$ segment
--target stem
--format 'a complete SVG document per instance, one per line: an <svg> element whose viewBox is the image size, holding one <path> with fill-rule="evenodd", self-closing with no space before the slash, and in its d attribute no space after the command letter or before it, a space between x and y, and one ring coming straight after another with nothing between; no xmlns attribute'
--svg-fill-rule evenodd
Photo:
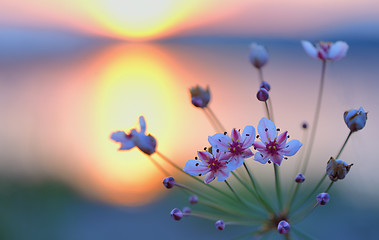
<svg viewBox="0 0 379 240"><path fill-rule="evenodd" d="M306 217L313 212L313 211L319 204L319 202L317 202L312 208L308 209L306 209L302 212L296 217L295 217L293 221L294 223L298 222L302 220Z"/></svg>
<svg viewBox="0 0 379 240"><path fill-rule="evenodd" d="M340 150L335 159L338 159L344 148L345 148L346 144L348 141L353 132L351 131L350 131L343 145Z"/></svg>
<svg viewBox="0 0 379 240"><path fill-rule="evenodd" d="M229 188L238 200L242 203L246 205L246 204L235 191L228 182L229 181L225 180L224 181Z"/></svg>
<svg viewBox="0 0 379 240"><path fill-rule="evenodd" d="M214 113L208 105L206 108L209 112L213 118L217 123L222 131L220 132L225 132L226 130L224 129L226 129L221 123Z"/></svg>
<svg viewBox="0 0 379 240"><path fill-rule="evenodd" d="M325 193L329 193L328 192L332 186L334 182L333 180L329 185L327 189L326 188Z"/></svg>
<svg viewBox="0 0 379 240"><path fill-rule="evenodd" d="M322 62L322 69L320 85L319 90L318 98L316 107L316 111L314 117L312 129L310 137L309 147L307 148L307 152L302 170L302 173L305 174L311 154L315 137L318 124L319 117L320 113L322 99L324 84L325 78L326 62L324 59Z"/></svg>
<svg viewBox="0 0 379 240"><path fill-rule="evenodd" d="M313 240L315 239L311 236L301 231L296 228L291 227L294 232L295 234L296 232L296 234L301 236L301 239Z"/></svg>
<svg viewBox="0 0 379 240"><path fill-rule="evenodd" d="M278 201L279 210L281 210L283 206L281 193L281 189L279 175L279 171L278 166L274 163L273 162L274 167L275 179L276 190Z"/></svg>
<svg viewBox="0 0 379 240"><path fill-rule="evenodd" d="M286 207L285 211L286 215L289 211L290 212L292 204L298 191L300 184L301 183L297 183L296 187L289 202Z"/></svg>
<svg viewBox="0 0 379 240"><path fill-rule="evenodd" d="M244 161L243 165L248 174L250 179L252 183L252 185L254 189L257 194L257 196L262 204L264 205L267 210L269 210L269 212L274 213L274 212L273 208L269 205L267 200L265 196L266 195L261 194L260 191L258 184L256 184L252 174L251 173L245 162Z"/></svg>
<svg viewBox="0 0 379 240"><path fill-rule="evenodd" d="M210 114L210 113L207 112L206 109L202 108L204 109L202 109L207 118L211 124L215 131L216 132L220 132L223 130L218 129L217 123L216 123Z"/></svg>
<svg viewBox="0 0 379 240"><path fill-rule="evenodd" d="M258 68L259 80L260 78L261 84L264 80L263 75L263 72L261 68Z"/></svg>
<svg viewBox="0 0 379 240"><path fill-rule="evenodd" d="M165 176L170 176L170 175L160 164L149 155L150 156L148 156L152 163L163 173L164 173Z"/></svg>
<svg viewBox="0 0 379 240"><path fill-rule="evenodd" d="M269 108L267 102L268 101L265 101L265 105L268 119L271 120Z"/></svg>
<svg viewBox="0 0 379 240"><path fill-rule="evenodd" d="M271 99L270 97L267 101L268 101L269 108L271 113L271 120L274 121L273 119L274 119L273 113L273 109ZM263 80L264 82L263 72L261 68L258 68L259 78L262 84Z"/></svg>

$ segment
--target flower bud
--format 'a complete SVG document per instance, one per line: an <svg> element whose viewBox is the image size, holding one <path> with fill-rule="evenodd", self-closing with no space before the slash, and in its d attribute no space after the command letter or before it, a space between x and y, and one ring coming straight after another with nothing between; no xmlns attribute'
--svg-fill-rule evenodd
<svg viewBox="0 0 379 240"><path fill-rule="evenodd" d="M224 230L225 226L225 224L223 220L219 220L217 221L216 221L215 225L217 229L222 230Z"/></svg>
<svg viewBox="0 0 379 240"><path fill-rule="evenodd" d="M175 186L175 180L174 178L170 176L170 177L165 178L163 181L163 185L168 189L169 189Z"/></svg>
<svg viewBox="0 0 379 240"><path fill-rule="evenodd" d="M191 99L192 104L196 107L203 108L207 107L208 104L210 100L210 96L209 87L208 87L205 89L199 86L195 86L197 87L193 87L190 89Z"/></svg>
<svg viewBox="0 0 379 240"><path fill-rule="evenodd" d="M186 206L186 208L185 206L182 210L183 214L190 214L191 212L191 208L190 208Z"/></svg>
<svg viewBox="0 0 379 240"><path fill-rule="evenodd" d="M344 179L353 164L348 165L345 161L339 160L338 159L336 160L332 157L331 157L327 164L326 170L327 174L332 181L336 181L339 179Z"/></svg>
<svg viewBox="0 0 379 240"><path fill-rule="evenodd" d="M318 194L316 198L319 204L322 205L326 205L329 201L329 194L327 193L321 193L319 194Z"/></svg>
<svg viewBox="0 0 379 240"><path fill-rule="evenodd" d="M267 63L268 59L269 56L267 51L264 46L254 43L253 42L250 46L250 52L249 57L251 64L255 67L259 69L265 65Z"/></svg>
<svg viewBox="0 0 379 240"><path fill-rule="evenodd" d="M302 124L302 128L305 129L309 128L308 127L308 126L307 122L303 122Z"/></svg>
<svg viewBox="0 0 379 240"><path fill-rule="evenodd" d="M189 198L190 205L191 204L196 204L198 201L198 197L195 195L191 195Z"/></svg>
<svg viewBox="0 0 379 240"><path fill-rule="evenodd" d="M258 100L261 101L267 101L268 97L269 99L269 94L267 90L264 88L260 88L257 93L257 95L256 95Z"/></svg>
<svg viewBox="0 0 379 240"><path fill-rule="evenodd" d="M300 173L296 176L295 181L297 183L301 183L305 181L305 178L303 174L301 173Z"/></svg>
<svg viewBox="0 0 379 240"><path fill-rule="evenodd" d="M183 214L180 209L176 208L174 208L171 212L171 214L170 212L172 218L177 221L181 220L183 216Z"/></svg>
<svg viewBox="0 0 379 240"><path fill-rule="evenodd" d="M348 128L353 132L360 130L365 126L367 119L367 114L361 106L358 110L354 109L349 111L346 111L344 114L344 120Z"/></svg>
<svg viewBox="0 0 379 240"><path fill-rule="evenodd" d="M287 234L290 230L290 226L288 222L284 220L280 221L277 227L278 232L281 234Z"/></svg>
<svg viewBox="0 0 379 240"><path fill-rule="evenodd" d="M265 81L262 81L260 84L260 88L264 88L268 91L270 91L271 88L269 83Z"/></svg>

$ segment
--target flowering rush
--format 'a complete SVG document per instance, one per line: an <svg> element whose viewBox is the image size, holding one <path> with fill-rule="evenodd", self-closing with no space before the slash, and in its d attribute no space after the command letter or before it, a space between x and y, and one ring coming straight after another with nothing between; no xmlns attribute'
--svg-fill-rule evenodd
<svg viewBox="0 0 379 240"><path fill-rule="evenodd" d="M267 103L270 84L263 80L262 68L267 62L269 56L266 49L260 45L253 44L249 53L251 62L259 72L260 85L257 98L266 105L266 117L261 117L256 129L252 124L245 127L242 132L233 127L229 135L210 106L211 98L209 88L204 89L198 86L190 89L191 97L191 103L198 109L202 109L214 128L216 133L208 137L208 142L204 139L204 144L211 144L202 151L197 151L197 156L193 159L188 160L183 168L156 150L156 139L151 135L146 133L146 123L143 116L139 117L140 131L132 129L127 133L123 131L116 131L111 134L111 139L120 145L119 150L127 150L137 147L144 153L148 155L153 162L167 177L161 182L166 189L175 189L180 188L188 193L188 202L192 207L174 208L170 213L173 220L178 221L186 217L194 217L211 220L216 228L222 230L228 225L243 225L248 226L249 233L244 233L242 237L257 238L267 238L278 239L281 234L286 239L296 238L301 239L309 234L303 232L297 227L297 223L309 215L316 207L325 205L330 201L329 192L332 186L346 177L352 166L340 158L342 152L352 134L365 127L367 119L367 114L362 107L345 112L339 124L345 123L349 130L348 136L336 156L324 161L326 166L318 183L309 178L305 181L308 160L311 159L311 152L317 125L299 124L301 130L305 132L312 128L308 141L307 149L302 148L303 143L295 139L291 141L287 131L281 132L270 118L273 110ZM306 53L315 58L323 60L321 84L324 80L325 67L328 61L343 59L347 52L348 46L345 42L339 41L335 43L321 42L314 45L307 41L301 41ZM301 150L305 152L305 157L292 158L288 161L295 161L296 170L285 184L281 183L285 178L279 178L279 172L287 168L288 164L282 164L283 160L293 156ZM197 183L179 181L173 177L154 159L153 153ZM273 180L265 182L265 188L261 188L256 173L263 168L269 168L272 165L274 169ZM275 186L275 193L271 196L266 187L271 181ZM314 119L318 121L321 105L317 104ZM283 185L291 185L290 189L285 189L288 194L283 194ZM317 102L321 102L321 93ZM302 123L304 119L295 119ZM215 184L214 179L221 183ZM252 94L257 91L252 90Z"/></svg>

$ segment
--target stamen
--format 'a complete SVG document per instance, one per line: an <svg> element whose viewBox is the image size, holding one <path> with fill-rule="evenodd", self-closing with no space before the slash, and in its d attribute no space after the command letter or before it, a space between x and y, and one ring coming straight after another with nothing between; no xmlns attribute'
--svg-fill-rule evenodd
<svg viewBox="0 0 379 240"><path fill-rule="evenodd" d="M199 176L203 175L201 174L197 175Z"/></svg>
<svg viewBox="0 0 379 240"><path fill-rule="evenodd" d="M266 133L268 130L268 128L265 128Z"/></svg>
<svg viewBox="0 0 379 240"><path fill-rule="evenodd" d="M280 131L280 128L277 128L277 131Z"/></svg>
<svg viewBox="0 0 379 240"><path fill-rule="evenodd" d="M268 163L271 164L271 161L269 159Z"/></svg>
<svg viewBox="0 0 379 240"><path fill-rule="evenodd" d="M195 157L195 160L199 159L197 158L199 157Z"/></svg>
<svg viewBox="0 0 379 240"><path fill-rule="evenodd" d="M250 136L250 134L246 134L246 136Z"/></svg>
<svg viewBox="0 0 379 240"><path fill-rule="evenodd" d="M256 138L259 138L259 135L256 135Z"/></svg>
<svg viewBox="0 0 379 240"><path fill-rule="evenodd" d="M288 135L287 138L290 138L290 135Z"/></svg>
<svg viewBox="0 0 379 240"><path fill-rule="evenodd" d="M219 153L219 149L217 149L216 152Z"/></svg>
<svg viewBox="0 0 379 240"><path fill-rule="evenodd" d="M224 132L224 135L227 135L227 132Z"/></svg>
<svg viewBox="0 0 379 240"><path fill-rule="evenodd" d="M207 147L204 147L204 151L208 150L207 149Z"/></svg>
<svg viewBox="0 0 379 240"><path fill-rule="evenodd" d="M196 163L195 166L198 166L199 164L200 163Z"/></svg>

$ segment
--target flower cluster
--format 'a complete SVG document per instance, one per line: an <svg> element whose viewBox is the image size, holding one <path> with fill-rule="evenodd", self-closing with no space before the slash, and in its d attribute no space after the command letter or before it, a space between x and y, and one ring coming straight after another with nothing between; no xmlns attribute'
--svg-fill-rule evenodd
<svg viewBox="0 0 379 240"><path fill-rule="evenodd" d="M258 136L253 125L247 125L242 132L233 127L229 135L209 106L211 100L209 86L205 89L199 86L190 89L191 102L194 106L203 110L217 133L208 137L208 143L211 147L205 147L203 151L198 151L195 158L187 161L183 168L177 165L167 157L156 150L156 141L154 137L146 134L146 124L143 116L139 117L140 131L133 129L127 134L123 131L117 131L111 134L111 139L121 144L119 150L128 150L136 146L149 157L162 172L167 173L150 155L155 153L178 170L188 175L196 182L202 184L202 188L197 188L198 185L186 185L177 181L170 175L163 180L164 187L168 189L178 188L182 189L190 194L188 201L191 205L198 204L213 211L196 211L196 206L192 209L187 206L181 209L175 207L170 213L171 217L178 222L184 217L197 217L212 220L217 230L224 230L227 225L249 225L253 230L245 236L260 237L274 232L285 235L286 239L290 239L289 231L300 232L299 236L307 235L296 229L296 223L308 216L318 205L326 205L330 200L329 192L334 183L345 178L353 165L341 160L340 156L352 134L365 127L367 119L367 114L362 107L345 112L343 119L350 131L337 156L326 161L326 171L316 185L310 180L305 181L305 176L315 136L321 105L322 94L320 94L316 108L312 130L304 157L298 160L296 174L291 180L293 187L287 191L290 193L287 199L283 198L281 182L279 176L279 170L284 167L282 162L297 153L304 144L295 139L288 141L290 137L287 131L282 132L276 127L272 118L273 111L271 99L269 98L270 84L263 80L262 67L266 65L269 57L265 47L255 43L250 46L249 58L252 65L259 71L260 85L256 95L258 100L265 103L267 117L262 117L257 126ZM327 61L341 60L347 54L348 46L345 42L339 41L335 43L325 42L320 42L313 44L307 41L301 42L307 54L322 61L322 68L320 93L325 79L325 69ZM274 169L275 189L277 204L273 204L269 199L275 199L275 195L267 197L267 192L261 187L252 171L252 165L257 162L268 167L271 162ZM304 197L299 200L300 187L307 187L313 189ZM225 182L226 188L215 187L212 182L216 179L221 182ZM324 180L329 176L330 182L326 189L320 193ZM308 123L304 122L300 125L303 131L308 131L309 127ZM227 181L232 175L235 181L233 185Z"/></svg>

